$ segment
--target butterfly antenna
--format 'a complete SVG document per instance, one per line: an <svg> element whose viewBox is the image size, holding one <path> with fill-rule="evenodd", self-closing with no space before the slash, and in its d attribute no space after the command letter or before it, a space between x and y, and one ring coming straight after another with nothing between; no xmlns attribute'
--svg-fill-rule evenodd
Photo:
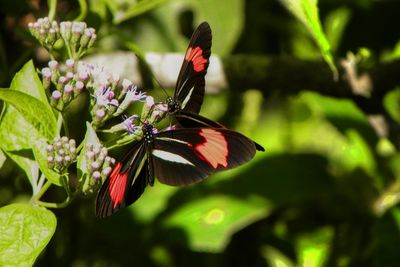
<svg viewBox="0 0 400 267"><path fill-rule="evenodd" d="M169 97L169 95L165 89L161 84L159 80L154 76L156 75L153 75L152 81L153 79L153 84L157 84L159 87L160 88L161 88L164 93L166 97Z"/></svg>

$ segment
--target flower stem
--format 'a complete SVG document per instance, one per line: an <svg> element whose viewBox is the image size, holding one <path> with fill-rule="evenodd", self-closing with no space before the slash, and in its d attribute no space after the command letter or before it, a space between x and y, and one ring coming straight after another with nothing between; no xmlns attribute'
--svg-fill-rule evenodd
<svg viewBox="0 0 400 267"><path fill-rule="evenodd" d="M86 0L78 0L80 8L80 12L79 16L74 20L79 21L83 21L87 14L87 8L88 10Z"/></svg>
<svg viewBox="0 0 400 267"><path fill-rule="evenodd" d="M49 10L48 17L51 22L54 18L56 11L57 4L57 0L49 0L47 1L48 3Z"/></svg>
<svg viewBox="0 0 400 267"><path fill-rule="evenodd" d="M41 188L39 192L33 196L33 198L36 202L41 198L51 185L52 183L48 181L46 181L46 182Z"/></svg>
<svg viewBox="0 0 400 267"><path fill-rule="evenodd" d="M72 196L68 196L63 202L59 203L46 202L42 201L36 200L36 203L43 207L50 208L64 208L69 205L72 201L75 195L70 195Z"/></svg>

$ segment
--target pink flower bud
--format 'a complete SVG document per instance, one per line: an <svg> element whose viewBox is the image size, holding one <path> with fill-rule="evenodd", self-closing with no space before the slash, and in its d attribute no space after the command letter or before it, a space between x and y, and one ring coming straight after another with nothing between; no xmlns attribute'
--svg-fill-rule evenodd
<svg viewBox="0 0 400 267"><path fill-rule="evenodd" d="M56 90L57 91L53 91L52 94L52 98L55 100L59 100L61 97L61 92L60 92Z"/></svg>
<svg viewBox="0 0 400 267"><path fill-rule="evenodd" d="M64 86L64 92L67 94L71 94L73 92L73 88L72 85L68 84Z"/></svg>
<svg viewBox="0 0 400 267"><path fill-rule="evenodd" d="M96 117L100 119L104 117L105 115L105 111L102 109L100 109L96 111Z"/></svg>
<svg viewBox="0 0 400 267"><path fill-rule="evenodd" d="M92 177L96 180L100 179L101 177L101 175L99 171L95 171L94 173L93 171Z"/></svg>
<svg viewBox="0 0 400 267"><path fill-rule="evenodd" d="M65 76L66 76L67 80L71 80L74 76L75 75L71 72L67 72Z"/></svg>
<svg viewBox="0 0 400 267"><path fill-rule="evenodd" d="M69 59L67 60L66 61L66 66L70 68L73 68L75 63L74 59Z"/></svg>
<svg viewBox="0 0 400 267"><path fill-rule="evenodd" d="M93 170L97 170L99 167L99 163L95 161L96 162L92 162L91 166Z"/></svg>
<svg viewBox="0 0 400 267"><path fill-rule="evenodd" d="M56 60L52 60L48 62L48 67L49 65L50 69L54 69L53 70L57 68L58 66L58 62Z"/></svg>
<svg viewBox="0 0 400 267"><path fill-rule="evenodd" d="M51 79L52 73L50 69L51 68L43 68L41 72L44 79Z"/></svg>
<svg viewBox="0 0 400 267"><path fill-rule="evenodd" d="M58 82L58 83L63 84L65 84L67 80L66 77L62 76L60 76Z"/></svg>

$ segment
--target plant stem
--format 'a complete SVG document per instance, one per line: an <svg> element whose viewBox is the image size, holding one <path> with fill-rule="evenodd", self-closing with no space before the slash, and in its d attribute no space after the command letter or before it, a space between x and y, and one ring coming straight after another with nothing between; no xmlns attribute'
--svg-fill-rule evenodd
<svg viewBox="0 0 400 267"><path fill-rule="evenodd" d="M69 137L69 131L67 123L64 116L60 113L60 114L62 118L63 123L62 123L64 131L65 136Z"/></svg>
<svg viewBox="0 0 400 267"><path fill-rule="evenodd" d="M42 188L46 178L45 179L45 175L42 173L37 184L37 186L40 190Z"/></svg>
<svg viewBox="0 0 400 267"><path fill-rule="evenodd" d="M79 21L85 20L83 19L86 17L87 13L87 5L86 0L78 0L80 8L80 12L79 16L74 20Z"/></svg>
<svg viewBox="0 0 400 267"><path fill-rule="evenodd" d="M47 181L46 182L41 188L39 192L32 197L34 198L36 202L41 198L51 185L51 182Z"/></svg>
<svg viewBox="0 0 400 267"><path fill-rule="evenodd" d="M69 205L72 201L75 195L70 195L72 196L68 196L63 202L59 203L55 203L47 202L36 200L36 203L43 207L50 208L64 208Z"/></svg>
<svg viewBox="0 0 400 267"><path fill-rule="evenodd" d="M65 129L64 130L64 134L65 136L69 136L69 131L68 126L64 117L62 113L61 112L60 110L59 112L57 122L57 124L59 132L61 132L61 128Z"/></svg>
<svg viewBox="0 0 400 267"><path fill-rule="evenodd" d="M47 1L49 9L48 17L51 22L54 18L56 11L57 4L57 0L49 0Z"/></svg>

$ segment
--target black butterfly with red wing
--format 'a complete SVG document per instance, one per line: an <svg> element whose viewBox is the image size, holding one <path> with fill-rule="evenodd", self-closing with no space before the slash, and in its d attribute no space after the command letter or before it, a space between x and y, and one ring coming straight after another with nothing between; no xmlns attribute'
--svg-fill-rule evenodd
<svg viewBox="0 0 400 267"><path fill-rule="evenodd" d="M174 98L169 97L167 98L168 112L173 115L181 113L199 113L203 100L205 92L205 77L209 63L209 58L211 54L211 45L212 35L210 25L206 22L202 22L193 33L187 51L186 51L183 63L179 73L175 89Z"/></svg>
<svg viewBox="0 0 400 267"><path fill-rule="evenodd" d="M136 201L144 191L147 185L153 185L156 176L161 183L171 185L187 185L201 181L213 173L234 168L247 162L255 156L256 146L254 142L240 133L224 128L181 128L164 131L154 134L152 124L144 123L142 128L143 132L143 139L136 142L122 161L117 163L98 193L96 201L96 216L103 218L111 215L120 209L129 205Z"/></svg>
<svg viewBox="0 0 400 267"><path fill-rule="evenodd" d="M209 63L209 58L211 54L211 45L212 35L210 25L206 22L202 22L193 33L187 50L184 59L181 69L179 73L175 89L174 98L168 97L167 99L168 113L173 115L180 127L191 128L203 127L222 128L226 128L222 124L204 117L198 114L202 104L205 92L205 77ZM264 151L264 148L260 145L255 143L257 150Z"/></svg>

